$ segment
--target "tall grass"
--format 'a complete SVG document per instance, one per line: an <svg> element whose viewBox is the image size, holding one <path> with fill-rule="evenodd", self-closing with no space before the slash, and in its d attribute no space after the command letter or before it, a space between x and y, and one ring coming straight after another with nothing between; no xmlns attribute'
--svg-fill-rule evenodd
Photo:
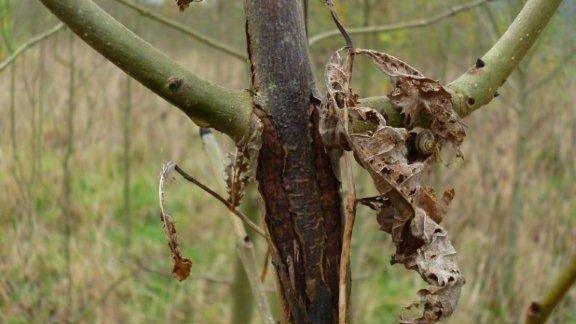
<svg viewBox="0 0 576 324"><path fill-rule="evenodd" d="M125 76L78 40L69 54L69 39L62 34L29 51L25 62L20 59L0 77L0 203L0 322L52 322L68 318L75 322L173 322L218 323L230 320L234 301L230 293L235 271L234 238L226 209L198 189L180 181L170 189L167 204L176 221L184 254L194 261L190 279L181 283L170 278L170 257L158 217L157 178L164 161L173 160L213 188L220 186L212 171L213 163L203 152L197 128L179 112L135 82L130 85ZM512 79L503 86L500 97L465 121L468 134L463 148L464 160L439 172L438 187L455 187L456 195L444 225L455 242L467 283L452 323L486 323L519 322L529 302L546 291L548 285L576 248L576 164L576 68L572 60L553 79L528 97L521 115L504 102L519 104L517 98L526 98ZM393 244L378 228L373 212L360 207L352 242L353 303L354 317L359 323L391 323L424 285L415 273L388 264ZM473 11L434 28L374 36L367 45L406 59L429 76L449 81L471 65L489 42L477 28L479 16ZM157 24L141 24L142 35L188 68L226 86L238 89L246 87L249 76L244 65L213 52ZM157 10L199 30L215 33L210 15L226 17L220 35L212 35L240 49L243 45L241 5L227 3L220 14L210 1L181 15L169 4ZM557 17L525 74L527 85L536 83L562 59L575 22ZM408 4L399 1L373 3L370 23L386 23L404 17L426 16L416 8L426 4L429 11L441 11L448 3L420 1ZM384 94L388 89L385 79L372 71L367 82L362 72L353 77L364 95ZM12 2L15 22L29 21L33 14L48 15L35 1ZM570 292L551 319L563 323L576 322L575 291ZM321 67L331 52L343 44L335 38L312 50L318 80L322 80ZM310 34L332 26L322 6L310 1ZM348 3L343 18L348 25L361 25L361 8ZM368 175L357 169L359 196L374 194ZM442 34L450 27L452 34L444 55L437 50ZM24 29L6 34L14 36L14 45L24 41L34 32ZM109 2L102 2L113 13L122 12L127 23L137 18ZM22 72L24 63L28 72L38 70L37 86L28 88L34 78ZM38 98L35 108L31 107L25 91ZM265 286L274 291L274 276L269 274ZM130 259L125 258L126 242L130 242ZM519 164L517 151L521 142L524 147ZM66 64L72 55L76 72ZM513 267L508 266L512 255L516 255ZM30 180L35 162L37 176ZM74 285L70 292L68 269ZM231 148L222 136L217 140ZM9 51L3 44L1 56Z"/></svg>

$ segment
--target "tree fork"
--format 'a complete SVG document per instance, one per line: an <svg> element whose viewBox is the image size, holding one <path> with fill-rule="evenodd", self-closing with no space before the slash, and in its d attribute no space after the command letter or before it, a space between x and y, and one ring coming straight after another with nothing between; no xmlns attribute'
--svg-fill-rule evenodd
<svg viewBox="0 0 576 324"><path fill-rule="evenodd" d="M302 7L300 1L260 0L246 0L246 28L254 94L254 111L263 123L262 147L258 163L257 178L266 209L265 219L274 247L273 263L276 270L284 321L295 323L335 323L338 319L338 281L342 234L342 214L339 190L340 186L318 132L318 114L316 109L319 102L314 99L315 88L307 45Z"/></svg>

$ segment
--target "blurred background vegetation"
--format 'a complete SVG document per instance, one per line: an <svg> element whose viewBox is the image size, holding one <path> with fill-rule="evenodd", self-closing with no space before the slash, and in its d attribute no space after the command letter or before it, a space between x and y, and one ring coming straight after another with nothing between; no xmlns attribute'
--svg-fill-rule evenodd
<svg viewBox="0 0 576 324"><path fill-rule="evenodd" d="M184 254L194 261L191 278L181 283L170 277L171 261L159 218L157 195L158 176L163 163L171 159L215 189L220 187L220 171L198 134L198 128L181 113L125 75L65 29L19 56L0 76L0 323L52 322L181 322L208 323L260 321L255 311L251 315L248 288L235 280L234 238L226 209L200 190L178 179L169 190L167 205L177 223ZM499 98L464 121L468 127L463 160L439 165L429 179L436 188L454 187L457 195L444 222L459 252L466 283L457 311L449 323L518 323L530 301L546 292L554 278L576 252L576 0L566 0L530 55L501 89ZM385 51L404 60L430 76L447 83L463 72L492 45L520 9L524 1L504 0L490 2L423 28L354 36L356 45ZM373 212L360 208L355 229L352 254L354 320L358 323L392 323L425 285L416 273L388 264L393 250L389 237L379 231ZM208 47L113 0L98 1L110 14L192 71L231 88L246 88L249 84L247 65L243 61ZM187 12L179 13L173 1L151 0L138 2L149 9L244 52L245 42L242 1L210 0L193 4ZM348 27L382 25L428 18L473 0L352 0L336 2L343 22ZM35 0L0 0L1 62L21 45L59 22ZM368 64L359 61L352 86L363 96L387 94L389 87L387 80ZM319 0L309 0L309 35L335 28L328 13ZM338 36L315 43L311 50L318 80L322 80L322 68L330 54L344 44ZM576 291L570 292L550 320L559 323L576 322ZM368 175L357 169L359 196L374 193ZM247 196L245 210L258 218L256 194ZM216 136L225 153L234 147L224 136ZM269 274L265 285L274 299L274 276ZM258 242L258 259L264 264L264 244Z"/></svg>

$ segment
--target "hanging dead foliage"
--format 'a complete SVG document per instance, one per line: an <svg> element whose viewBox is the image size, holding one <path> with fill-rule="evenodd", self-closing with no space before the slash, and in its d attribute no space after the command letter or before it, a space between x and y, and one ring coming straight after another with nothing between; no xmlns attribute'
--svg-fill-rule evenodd
<svg viewBox="0 0 576 324"><path fill-rule="evenodd" d="M161 213L160 214L161 222L162 220L164 230L172 256L173 262L173 266L172 273L174 277L181 281L185 279L189 276L192 263L189 259L182 256L179 250L179 247L176 229L171 217L165 210L164 206L165 190L165 186L176 166L173 162L169 162L164 166L160 176L159 187L159 200Z"/></svg>
<svg viewBox="0 0 576 324"><path fill-rule="evenodd" d="M235 208L239 205L244 195L244 190L248 184L254 181L257 165L258 155L262 144L261 140L262 128L262 123L255 117L251 123L250 129L247 136L239 143L234 153L228 153L228 159L229 161L225 169L225 178L227 189L229 203Z"/></svg>
<svg viewBox="0 0 576 324"><path fill-rule="evenodd" d="M327 93L321 112L320 131L327 146L353 151L355 158L369 172L380 195L376 197L361 199L357 201L376 210L378 214L377 220L382 230L391 234L397 251L392 259L392 263L401 263L407 268L417 271L430 287L419 292L421 300L417 305L423 308L423 316L413 319L402 319L401 323L433 323L451 315L456 306L464 280L456 262L456 251L448 239L446 231L439 225L454 194L453 190L446 191L438 201L433 189L420 185L421 176L435 158L442 145L448 143L457 149L465 136L464 128L452 108L450 93L437 81L427 78L420 72L398 59L385 53L370 50L345 48L334 53L327 65L325 73ZM378 69L390 77L394 86L388 96L394 107L402 112L405 118L405 129L388 126L384 117L377 111L368 107L359 107L358 97L351 89L351 77L353 58L359 55L367 56ZM354 132L348 128L349 115L377 126L370 131ZM427 128L418 127L423 119L430 122Z"/></svg>

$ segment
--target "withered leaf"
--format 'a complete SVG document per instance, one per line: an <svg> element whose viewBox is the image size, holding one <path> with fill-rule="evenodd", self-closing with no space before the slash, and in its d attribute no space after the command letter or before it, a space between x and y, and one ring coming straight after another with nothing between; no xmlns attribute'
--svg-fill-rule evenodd
<svg viewBox="0 0 576 324"><path fill-rule="evenodd" d="M165 210L164 204L165 194L165 186L171 174L174 170L176 165L171 161L164 166L161 174L159 184L159 200L161 213L160 214L161 222L162 220L164 230L172 256L173 262L173 266L172 273L174 277L181 281L185 279L189 276L192 264L191 260L182 256L179 250L178 237L174 223L170 215Z"/></svg>
<svg viewBox="0 0 576 324"><path fill-rule="evenodd" d="M379 70L391 77L394 87L388 96L392 104L401 110L406 117L405 124L410 127L414 126L419 120L421 115L425 114L432 118L431 129L433 133L456 146L460 145L465 135L464 127L452 107L451 96L449 92L437 81L426 77L421 73L409 65L394 57L387 54L370 50L358 49L354 52L359 55L364 55L371 59Z"/></svg>
<svg viewBox="0 0 576 324"><path fill-rule="evenodd" d="M325 73L327 92L326 98L321 108L321 133L327 146L352 150L357 161L369 172L380 197L359 199L358 202L378 211L377 219L382 230L391 234L397 250L393 258L393 263L402 263L406 268L416 270L431 287L420 291L421 302L414 304L423 307L422 317L413 319L402 319L401 323L434 323L451 315L456 306L464 280L456 262L456 251L448 239L445 231L439 224L454 194L452 189L445 192L439 202L432 189L421 185L421 176L429 167L440 147L447 142L458 148L464 136L464 129L452 107L451 96L439 82L427 78L420 72L398 59L385 53L360 49L353 50L343 49L335 53L328 62ZM408 129L388 126L384 117L375 110L368 107L358 107L358 100L350 85L353 55L364 55L370 58L379 70L391 77L394 87L388 95L392 104L403 112L406 126L411 129L425 113L431 122L430 129L425 131L431 132L435 148L430 156L419 159L409 158L411 136ZM348 128L348 114L354 114L361 119L377 124L376 129L359 133L350 132Z"/></svg>
<svg viewBox="0 0 576 324"><path fill-rule="evenodd" d="M455 194L454 189L450 189L445 191L440 201L436 201L436 195L433 188L428 187L420 187L418 191L415 195L415 204L424 209L428 216L432 218L438 224L442 221L444 213L445 215L449 205L453 198Z"/></svg>

